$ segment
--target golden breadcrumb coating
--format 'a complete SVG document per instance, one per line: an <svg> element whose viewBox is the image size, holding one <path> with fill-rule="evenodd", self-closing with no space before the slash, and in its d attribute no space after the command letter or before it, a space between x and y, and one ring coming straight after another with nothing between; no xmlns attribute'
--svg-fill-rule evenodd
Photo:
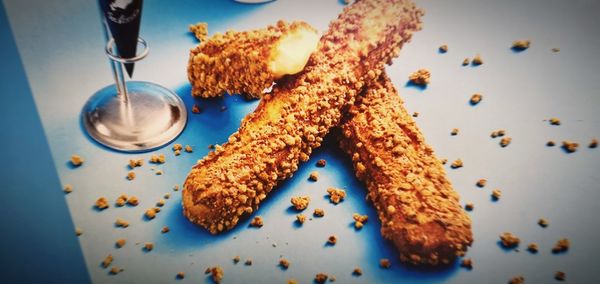
<svg viewBox="0 0 600 284"><path fill-rule="evenodd" d="M229 31L223 34L217 33L207 40L199 38L202 42L196 47L191 50L188 65L188 78L192 86L192 95L203 97L213 97L222 95L226 92L230 94L243 94L253 97L259 97L265 89L269 88L275 80L281 77L278 70L273 70L271 63L279 53L277 43L285 39L290 35L294 37L298 32L302 35L308 34L315 38L314 42L318 38L316 30L306 23L301 21L290 23L280 20L276 25L261 29L241 32ZM309 51L314 50L314 44ZM306 64L306 58L303 63Z"/></svg>
<svg viewBox="0 0 600 284"><path fill-rule="evenodd" d="M377 79L385 63L391 63L392 58L398 55L402 44L410 40L412 33L420 29L420 17L424 13L408 0L363 0L346 7L341 15L330 24L329 31L324 34L303 71L295 75L282 78L269 94L264 96L255 111L244 118L238 131L231 135L227 143L215 147L215 151L210 153L196 164L187 177L182 195L184 214L189 220L208 229L213 234L233 228L242 217L246 217L258 208L259 204L279 182L292 176L301 161L307 161L313 149L320 146L323 138L333 126L338 125L346 108L350 106L365 83ZM245 69L244 74L254 74Z"/></svg>
<svg viewBox="0 0 600 284"><path fill-rule="evenodd" d="M401 99L389 79L384 73L377 82L370 85L362 95L357 98L357 102L350 110L348 116L341 126L343 137L340 144L341 148L351 156L357 177L366 183L368 190L368 198L374 204L382 224L381 232L384 237L391 240L397 247L402 261L417 264L431 264L448 263L458 256L463 255L473 240L470 217L461 209L458 196L447 177L441 163L425 140L413 119L404 107Z"/></svg>

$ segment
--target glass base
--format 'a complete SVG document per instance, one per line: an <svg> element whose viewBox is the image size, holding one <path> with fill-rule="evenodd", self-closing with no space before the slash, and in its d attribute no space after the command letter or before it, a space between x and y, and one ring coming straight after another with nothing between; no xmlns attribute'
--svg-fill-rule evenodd
<svg viewBox="0 0 600 284"><path fill-rule="evenodd" d="M157 84L139 81L131 81L126 83L127 89L127 102L124 96L118 96L116 85L110 85L96 92L87 102L82 111L82 123L88 135L100 144L116 150L127 152L137 152L148 151L162 146L174 140L183 130L187 121L187 113L183 102L175 93Z"/></svg>

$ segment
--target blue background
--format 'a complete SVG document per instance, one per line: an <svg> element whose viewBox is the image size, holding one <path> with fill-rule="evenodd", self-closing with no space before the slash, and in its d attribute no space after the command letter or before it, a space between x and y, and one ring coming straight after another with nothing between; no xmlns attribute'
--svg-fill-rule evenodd
<svg viewBox="0 0 600 284"><path fill-rule="evenodd" d="M417 122L440 158L463 159L465 167L447 172L463 202L474 202L475 210L471 214L475 241L467 256L473 259L475 268L470 272L455 265L445 269L416 269L399 264L393 247L381 238L375 210L364 201L365 189L354 177L350 163L330 136L291 179L281 184L256 213L264 217L265 225L262 229L247 228L249 219L227 234L213 236L194 226L181 215L180 194L171 188L182 183L192 165L208 152L207 145L224 142L257 103L236 96L207 100L192 100L185 70L189 49L197 43L186 30L189 23L208 21L210 33L262 27L279 19L303 19L323 31L344 6L335 0L305 1L282 0L262 5L244 5L229 1L145 1L141 33L151 46L150 56L137 64L134 79L159 83L177 92L189 107L197 102L204 112L192 115L184 132L174 143L194 145L194 152L175 157L168 146L152 153L131 155L114 152L95 144L81 132L78 112L92 93L111 82L111 74L102 48L104 44L95 1L3 1L13 33L2 23L2 128L7 130L0 141L5 164L2 173L2 222L9 233L2 236L2 271L21 280L54 279L58 282L81 282L88 278L95 282L174 282L178 270L187 273L183 282L209 282L203 272L207 266L221 265L225 271L224 283L283 283L291 277L308 284L318 271L335 275L340 283L448 282L453 283L505 283L514 275L523 275L528 283L551 283L555 270L564 270L570 283L594 283L600 281L600 273L595 267L598 245L599 153L586 147L592 137L600 137L599 105L600 69L599 3L595 1L418 1L426 11L423 31L418 32L387 71L400 92L408 110L420 112ZM289 210L289 199L296 195L309 195L312 199L307 215L315 208L325 208L326 217L309 221L302 227L294 226L295 212ZM167 154L167 164L138 167L135 181L126 181L128 159L145 158L157 153ZM432 83L424 90L405 85L407 76L421 67L432 71ZM522 239L521 252L503 251L497 244L498 235L508 230ZM568 140L578 141L582 147L574 154L544 146L547 140ZM141 215L167 192L172 196L154 221L145 221ZM345 188L349 197L336 207L324 197L328 186ZM122 193L139 197L140 206L116 208L112 202ZM550 248L561 237L568 237L573 245L567 254L551 255ZM99 264L108 253L114 255L114 265L126 271L112 277ZM504 149L488 134L502 127L514 141ZM351 227L353 212L368 214L371 221L359 232ZM510 50L510 44L516 39L532 39L532 48L518 54ZM481 54L485 64L478 67L461 67L462 59ZM91 207L100 195L108 198L112 207L99 213ZM76 170L67 164L71 154L82 154L86 163ZM380 257L392 258L393 268L385 271L377 266ZM483 101L473 108L467 101L474 92L483 93ZM523 250L529 242L538 242L541 251L535 256ZM254 260L252 267L231 263L235 255ZM291 268L285 272L276 266L280 255L291 261ZM123 218L132 223L128 229L114 228L115 218ZM489 195L494 187L504 191L500 201L492 202ZM544 230L535 224L540 217L549 218L550 226ZM154 251L145 254L140 247L149 240L155 244ZM309 172L319 170L321 178L315 183L307 181ZM339 236L335 247L324 246L330 234ZM127 238L128 244L119 250L113 247L118 238ZM355 266L363 267L364 275L356 278L350 274ZM316 168L314 162L324 157L328 162L326 169ZM547 118L560 117L562 126L549 126ZM64 196L61 183L74 186L73 193ZM479 178L489 179L483 190L474 185ZM449 53L438 54L437 46L448 43ZM77 240L73 233L75 225L85 232ZM450 136L451 128L461 128L458 136ZM171 233L160 234L161 227L170 226ZM151 168L163 170L165 174L157 176ZM559 53L550 52L553 47L561 48Z"/></svg>

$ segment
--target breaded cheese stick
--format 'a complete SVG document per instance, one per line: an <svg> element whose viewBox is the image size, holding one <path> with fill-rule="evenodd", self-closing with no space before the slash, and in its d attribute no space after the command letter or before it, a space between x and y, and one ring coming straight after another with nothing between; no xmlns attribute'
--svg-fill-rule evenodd
<svg viewBox="0 0 600 284"><path fill-rule="evenodd" d="M345 8L339 17L330 24L329 29L321 38L316 52L312 54L306 67L298 74L282 78L269 94L264 96L255 111L244 118L238 131L230 136L228 142L218 147L195 165L185 181L182 198L184 214L189 220L206 228L213 234L233 228L243 216L251 214L267 196L278 182L292 176L297 169L299 161L306 161L314 148L320 146L323 138L333 126L338 125L345 109L354 103L355 98L365 82L373 81L380 75L383 65L399 54L401 45L410 40L412 33L420 29L420 19L422 12L409 0L361 0Z"/></svg>
<svg viewBox="0 0 600 284"><path fill-rule="evenodd" d="M377 81L367 86L351 108L341 125L343 138L339 141L341 148L351 156L357 177L366 183L368 190L368 198L374 204L382 225L381 232L384 238L391 240L398 249L402 261L417 264L431 264L448 263L466 252L467 248L472 243L471 220L459 203L459 198L448 179L440 161L436 157L415 123L404 107L402 101L385 72Z"/></svg>
<svg viewBox="0 0 600 284"><path fill-rule="evenodd" d="M206 25L200 24L189 28L201 42L197 47L191 49L188 64L188 78L192 86L192 95L202 97L213 97L222 95L226 92L232 94L243 94L250 97L259 97L265 89L270 87L274 81L285 75L295 74L302 71L311 54L316 48L319 38L317 31L305 22L297 21L290 24L280 20L276 25L262 29L241 32L229 31L224 34L217 34L207 40L203 40L206 33Z"/></svg>

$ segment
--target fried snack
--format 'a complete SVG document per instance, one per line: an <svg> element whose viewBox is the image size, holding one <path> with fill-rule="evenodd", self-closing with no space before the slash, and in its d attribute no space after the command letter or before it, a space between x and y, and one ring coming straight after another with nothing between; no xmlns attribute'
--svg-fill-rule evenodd
<svg viewBox="0 0 600 284"><path fill-rule="evenodd" d="M469 217L461 208L458 195L447 178L441 163L435 156L431 147L425 143L424 138L410 115L406 110L400 97L388 77L384 74L374 83L369 85L351 108L341 127L343 137L340 142L341 148L351 156L357 177L366 183L368 190L367 198L373 202L382 225L381 232L384 238L391 240L398 249L402 261L417 264L445 264L464 254L472 242L471 222Z"/></svg>
<svg viewBox="0 0 600 284"><path fill-rule="evenodd" d="M233 228L241 218L250 214L258 208L259 204L280 181L291 177L297 169L300 161L307 161L313 149L320 146L323 138L333 126L338 125L345 110L351 105L364 84L378 78L385 63L390 63L392 58L398 55L402 44L410 40L412 33L420 29L420 18L423 14L410 0L361 0L345 8L342 14L330 24L329 31L324 34L304 70L295 75L282 78L269 94L264 96L255 111L244 118L238 131L231 135L227 143L215 147L215 151L210 153L193 167L185 182L182 198L184 214L190 221L204 227L214 234Z"/></svg>
<svg viewBox="0 0 600 284"><path fill-rule="evenodd" d="M295 74L302 71L312 53L316 48L319 38L316 30L305 22L297 21L290 24L280 20L275 26L270 26L264 29L242 32L229 31L224 34L216 34L207 41L203 40L202 34L197 38L203 42L191 50L188 65L188 78L192 86L192 95L202 97L213 97L222 95L226 92L232 94L244 94L251 97L258 97L278 79L285 75Z"/></svg>

